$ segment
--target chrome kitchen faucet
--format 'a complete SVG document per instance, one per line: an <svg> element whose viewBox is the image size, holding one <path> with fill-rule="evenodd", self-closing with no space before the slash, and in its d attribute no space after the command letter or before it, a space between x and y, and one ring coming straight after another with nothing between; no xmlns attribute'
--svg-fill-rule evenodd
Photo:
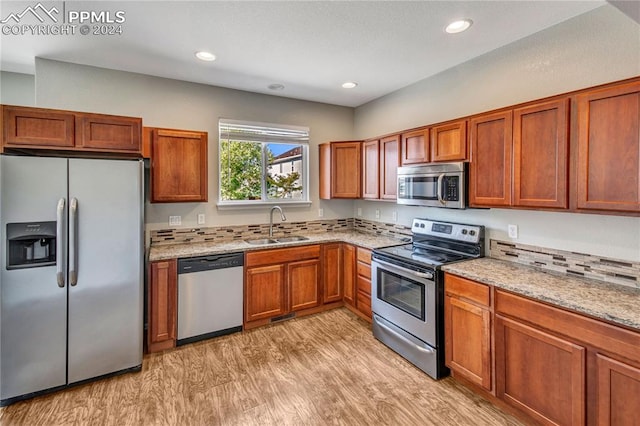
<svg viewBox="0 0 640 426"><path fill-rule="evenodd" d="M281 207L276 205L271 208L270 213L270 220L269 233L269 237L273 237L273 214L274 210L279 210L279 211L281 215L281 221L286 221L286 217Z"/></svg>

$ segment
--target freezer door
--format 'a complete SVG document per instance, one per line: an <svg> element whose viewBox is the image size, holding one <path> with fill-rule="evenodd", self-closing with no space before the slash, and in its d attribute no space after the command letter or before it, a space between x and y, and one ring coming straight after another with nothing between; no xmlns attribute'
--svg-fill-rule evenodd
<svg viewBox="0 0 640 426"><path fill-rule="evenodd" d="M142 163L137 161L69 159L69 172L70 228L75 224L75 229L70 229L68 359L68 383L72 383L141 365L142 361L143 314L143 237L142 224L143 204ZM76 206L75 217L72 211L74 202Z"/></svg>
<svg viewBox="0 0 640 426"><path fill-rule="evenodd" d="M7 270L7 242L6 235L7 223L24 222L56 221L58 201L67 196L67 160L58 158L18 157L1 155L0 159L1 165L1 195L2 199L0 217L1 226L0 257L0 392L2 400L63 385L66 383L66 358L67 298L66 273L62 273L66 286L59 287L56 277L56 266L46 266L21 269ZM66 247L56 254L57 260L62 262L61 270L66 271L64 264ZM62 211L62 223L66 224L66 212ZM66 225L62 229L66 235Z"/></svg>

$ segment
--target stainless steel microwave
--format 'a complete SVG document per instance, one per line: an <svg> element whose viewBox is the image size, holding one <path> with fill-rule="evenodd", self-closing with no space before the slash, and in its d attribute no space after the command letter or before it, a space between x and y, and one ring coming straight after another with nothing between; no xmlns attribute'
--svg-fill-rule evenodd
<svg viewBox="0 0 640 426"><path fill-rule="evenodd" d="M458 162L454 163L437 163L418 166L398 167L398 181L397 204L462 209L466 208L467 191L466 184L466 177L467 163Z"/></svg>

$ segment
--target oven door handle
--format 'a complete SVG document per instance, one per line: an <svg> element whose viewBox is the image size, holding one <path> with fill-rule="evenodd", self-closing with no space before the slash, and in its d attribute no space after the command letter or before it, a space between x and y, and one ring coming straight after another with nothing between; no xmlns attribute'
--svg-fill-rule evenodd
<svg viewBox="0 0 640 426"><path fill-rule="evenodd" d="M380 327L390 334L394 335L395 337L400 339L406 341L406 338L380 321L378 320L377 316L374 315L374 320L379 327ZM422 347L424 346L417 345L414 343L415 348L427 354L434 354L435 351L433 349Z"/></svg>
<svg viewBox="0 0 640 426"><path fill-rule="evenodd" d="M399 270L408 274L424 279L433 280L434 277L432 273L428 272L425 273L411 270L388 262L383 261L379 259L374 259L374 261L382 265L390 268Z"/></svg>
<svg viewBox="0 0 640 426"><path fill-rule="evenodd" d="M438 176L437 183L437 196L438 200L442 205L446 205L446 200L443 198L442 193L442 186L443 180L445 176L445 173L443 173Z"/></svg>

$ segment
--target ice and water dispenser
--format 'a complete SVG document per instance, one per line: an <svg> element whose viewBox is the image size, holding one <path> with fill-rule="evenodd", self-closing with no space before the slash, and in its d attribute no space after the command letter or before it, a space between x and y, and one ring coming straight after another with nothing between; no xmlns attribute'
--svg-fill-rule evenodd
<svg viewBox="0 0 640 426"><path fill-rule="evenodd" d="M56 261L56 221L49 222L8 223L6 232L7 240L7 269L18 269L54 265Z"/></svg>

